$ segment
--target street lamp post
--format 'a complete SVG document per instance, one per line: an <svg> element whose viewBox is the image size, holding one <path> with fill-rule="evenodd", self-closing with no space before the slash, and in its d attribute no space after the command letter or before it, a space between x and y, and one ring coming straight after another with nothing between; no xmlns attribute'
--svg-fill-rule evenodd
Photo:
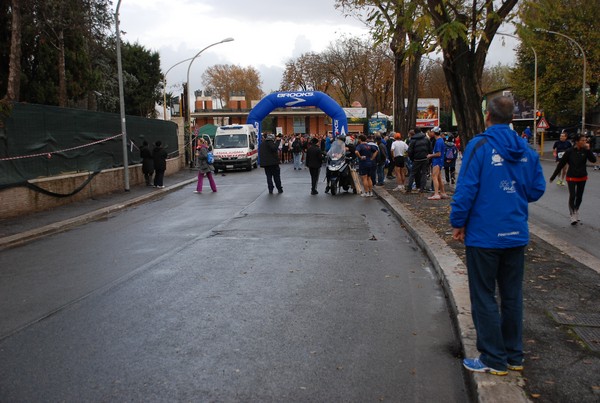
<svg viewBox="0 0 600 403"><path fill-rule="evenodd" d="M165 121L166 119L166 83L167 85L166 78L168 73L175 67L185 62L192 60L192 58L188 58L186 59L181 61L170 67L166 72L163 77L163 117Z"/></svg>
<svg viewBox="0 0 600 403"><path fill-rule="evenodd" d="M587 63L585 53L583 49L579 43L572 38L562 33L541 28L535 28L534 31L540 32L544 32L561 36L569 40L575 44L579 49L582 55L583 59L583 69L582 92L582 123L581 134L585 135L585 98L586 76L586 65Z"/></svg>
<svg viewBox="0 0 600 403"><path fill-rule="evenodd" d="M196 58L202 53L206 50L211 47L222 43L229 42L233 41L235 39L229 37L217 42L216 42L207 46L201 50L193 57L192 57L188 67L187 74L186 82L188 97L186 101L188 116L188 126L190 133L190 140L191 138L191 110L189 100L190 87L189 84L190 78L189 80L191 66ZM190 162L193 158L193 153L192 153L190 160Z"/></svg>
<svg viewBox="0 0 600 403"><path fill-rule="evenodd" d="M124 185L125 191L130 191L129 182L129 172L127 148L126 120L125 115L124 93L122 64L120 40L119 15L119 11L121 0L119 0L117 4L115 15L116 37L117 62L118 72L119 95L120 105L120 114L122 137L123 164L124 168Z"/></svg>

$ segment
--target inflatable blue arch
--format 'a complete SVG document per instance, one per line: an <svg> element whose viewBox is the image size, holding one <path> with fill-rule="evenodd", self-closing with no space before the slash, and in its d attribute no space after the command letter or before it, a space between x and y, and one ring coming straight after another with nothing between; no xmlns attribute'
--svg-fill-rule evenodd
<svg viewBox="0 0 600 403"><path fill-rule="evenodd" d="M333 136L341 135L345 136L348 132L348 127L347 118L345 112L336 101L326 94L318 91L299 91L297 92L280 92L272 93L263 98L250 112L247 119L247 123L255 126L258 134L260 143L262 135L261 130L261 122L270 112L277 108L315 106L332 118L332 128Z"/></svg>

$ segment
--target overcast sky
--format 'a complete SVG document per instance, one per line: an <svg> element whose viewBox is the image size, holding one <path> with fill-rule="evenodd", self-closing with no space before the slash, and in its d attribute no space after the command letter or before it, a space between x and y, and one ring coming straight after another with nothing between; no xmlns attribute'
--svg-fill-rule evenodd
<svg viewBox="0 0 600 403"><path fill-rule="evenodd" d="M202 88L201 76L207 67L217 64L235 64L243 67L252 66L260 72L263 83L263 90L267 93L278 88L287 61L309 51L321 52L332 42L345 35L368 37L368 31L360 21L351 17L346 18L333 6L334 0L122 0L120 8L120 27L124 34L121 40L139 44L160 54L163 73L178 62L192 57L205 47L228 37L233 37L234 41L217 45L206 50L194 62L190 70L190 87L192 91ZM488 58L488 63L496 64L500 61L505 64L514 61L514 40L506 37L506 46L502 47L499 40L495 40L495 45ZM167 76L167 90L177 94L181 91L181 83L185 82L189 63L185 62L172 69Z"/></svg>

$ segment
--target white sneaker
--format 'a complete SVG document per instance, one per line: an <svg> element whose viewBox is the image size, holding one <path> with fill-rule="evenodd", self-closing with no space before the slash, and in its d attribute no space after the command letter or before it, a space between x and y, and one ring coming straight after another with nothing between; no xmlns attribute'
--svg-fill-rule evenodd
<svg viewBox="0 0 600 403"><path fill-rule="evenodd" d="M575 215L575 213L571 213L573 214L570 214L571 225L576 225L577 223L577 219Z"/></svg>
<svg viewBox="0 0 600 403"><path fill-rule="evenodd" d="M371 191L372 192L368 192L367 196L369 197L373 197L373 192Z"/></svg>
<svg viewBox="0 0 600 403"><path fill-rule="evenodd" d="M364 197L368 197L368 196L367 192L364 192L359 196Z"/></svg>
<svg viewBox="0 0 600 403"><path fill-rule="evenodd" d="M397 187L391 190L395 191L399 191L403 190L401 186L397 186Z"/></svg>

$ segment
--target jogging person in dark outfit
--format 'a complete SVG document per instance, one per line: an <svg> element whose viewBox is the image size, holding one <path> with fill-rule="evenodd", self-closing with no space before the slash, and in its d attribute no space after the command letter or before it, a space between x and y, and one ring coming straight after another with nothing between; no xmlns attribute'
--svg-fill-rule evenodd
<svg viewBox="0 0 600 403"><path fill-rule="evenodd" d="M558 163L564 154L566 150L572 147L571 143L568 139L568 133L564 130L563 130L558 141L555 142L553 146L553 154L555 158L556 163ZM562 169L558 182L557 180L557 185L565 186L566 168L566 164Z"/></svg>
<svg viewBox="0 0 600 403"><path fill-rule="evenodd" d="M569 191L569 208L571 225L575 225L580 222L579 213L579 209L581 204L586 182L588 178L587 174L586 165L587 161L594 163L597 161L596 157L590 149L590 145L587 140L586 136L582 134L578 134L575 138L575 146L570 148L565 151L549 181L552 182L558 175L564 166L568 164L566 179Z"/></svg>

